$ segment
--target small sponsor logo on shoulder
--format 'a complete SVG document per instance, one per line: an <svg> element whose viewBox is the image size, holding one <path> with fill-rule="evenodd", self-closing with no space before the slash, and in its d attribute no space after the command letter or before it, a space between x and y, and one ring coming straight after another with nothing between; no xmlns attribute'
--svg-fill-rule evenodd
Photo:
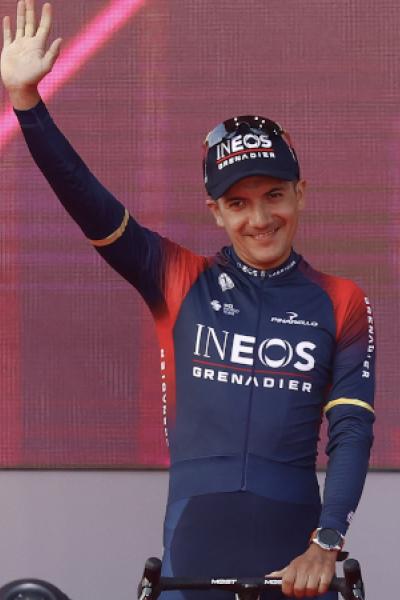
<svg viewBox="0 0 400 600"><path fill-rule="evenodd" d="M221 310L222 306L220 302L217 300L212 300L210 303L212 308L217 312Z"/></svg>
<svg viewBox="0 0 400 600"><path fill-rule="evenodd" d="M223 311L225 315L234 316L240 312L240 310L234 307L233 304L229 303L225 303L223 306Z"/></svg>
<svg viewBox="0 0 400 600"><path fill-rule="evenodd" d="M221 273L218 278L218 282L223 292L234 288L235 286L230 276L225 273Z"/></svg>
<svg viewBox="0 0 400 600"><path fill-rule="evenodd" d="M292 325L304 326L313 327L318 327L319 323L315 321L306 320L297 318L299 317L298 313L291 311L286 312L287 317L282 317L272 316L270 320L271 322L279 324Z"/></svg>
<svg viewBox="0 0 400 600"><path fill-rule="evenodd" d="M222 305L220 301L215 299L210 302L210 304L214 311L219 312L222 308L222 310L224 314L229 316L233 316L237 315L240 311L240 310L234 307L233 304L229 303L225 303Z"/></svg>

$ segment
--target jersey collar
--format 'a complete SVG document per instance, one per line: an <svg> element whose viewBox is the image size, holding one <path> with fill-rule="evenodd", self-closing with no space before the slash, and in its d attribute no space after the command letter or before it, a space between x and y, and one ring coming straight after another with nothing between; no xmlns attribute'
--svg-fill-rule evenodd
<svg viewBox="0 0 400 600"><path fill-rule="evenodd" d="M270 280L281 279L294 271L301 259L301 256L292 249L291 253L286 261L280 265L272 269L264 270L259 269L247 264L239 258L232 246L230 246L223 249L223 252L232 264L246 275L257 280L263 280L267 279Z"/></svg>

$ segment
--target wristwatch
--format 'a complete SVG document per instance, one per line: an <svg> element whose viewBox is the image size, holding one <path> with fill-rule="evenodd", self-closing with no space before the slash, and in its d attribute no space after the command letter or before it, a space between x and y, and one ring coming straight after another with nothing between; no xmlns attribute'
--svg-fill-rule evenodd
<svg viewBox="0 0 400 600"><path fill-rule="evenodd" d="M329 551L341 551L343 547L345 539L343 535L338 531L334 529L330 528L317 528L311 535L310 539L310 543L315 543L323 549Z"/></svg>

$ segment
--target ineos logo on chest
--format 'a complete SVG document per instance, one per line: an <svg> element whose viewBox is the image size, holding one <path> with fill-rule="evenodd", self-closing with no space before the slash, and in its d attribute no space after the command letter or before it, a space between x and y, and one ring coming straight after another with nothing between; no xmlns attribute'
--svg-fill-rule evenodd
<svg viewBox="0 0 400 600"><path fill-rule="evenodd" d="M303 341L293 344L286 340L278 338L267 338L258 343L255 337L234 333L224 330L217 332L213 327L197 324L194 352L194 356L210 359L217 359L239 365L248 366L253 366L256 356L263 365L271 369L283 368L290 365L297 370L303 372L311 371L315 365L315 360L313 353L317 345L310 341Z"/></svg>

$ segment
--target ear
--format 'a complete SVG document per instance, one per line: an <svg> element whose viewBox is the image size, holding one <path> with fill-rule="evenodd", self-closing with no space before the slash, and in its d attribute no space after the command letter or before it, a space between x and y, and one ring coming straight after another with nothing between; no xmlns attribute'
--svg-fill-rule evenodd
<svg viewBox="0 0 400 600"><path fill-rule="evenodd" d="M300 211L304 209L305 205L305 196L307 185L307 184L306 180L300 180L296 185L296 191L298 202L298 207Z"/></svg>
<svg viewBox="0 0 400 600"><path fill-rule="evenodd" d="M221 214L219 204L219 200L215 201L209 198L207 198L206 203L212 214L218 227L219 227L223 228L224 226L223 220Z"/></svg>

